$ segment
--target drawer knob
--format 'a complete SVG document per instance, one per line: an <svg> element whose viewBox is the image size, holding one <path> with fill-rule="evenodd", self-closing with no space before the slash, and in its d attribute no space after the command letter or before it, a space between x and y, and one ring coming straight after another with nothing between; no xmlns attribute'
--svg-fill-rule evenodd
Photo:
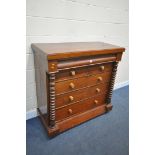
<svg viewBox="0 0 155 155"><path fill-rule="evenodd" d="M72 71L70 72L72 76L75 76L76 72L75 74L75 71Z"/></svg>
<svg viewBox="0 0 155 155"><path fill-rule="evenodd" d="M73 96L69 96L70 101L73 101L74 99L74 97Z"/></svg>
<svg viewBox="0 0 155 155"><path fill-rule="evenodd" d="M75 87L74 83L70 83L70 86L73 90Z"/></svg>
<svg viewBox="0 0 155 155"><path fill-rule="evenodd" d="M72 109L70 109L68 110L69 114L72 114L73 113Z"/></svg>
<svg viewBox="0 0 155 155"><path fill-rule="evenodd" d="M98 103L98 100L94 100L95 105L99 104Z"/></svg>
<svg viewBox="0 0 155 155"><path fill-rule="evenodd" d="M102 77L98 77L98 81L102 81L104 79Z"/></svg>
<svg viewBox="0 0 155 155"><path fill-rule="evenodd" d="M100 68L103 72L104 69L104 66L100 66Z"/></svg>
<svg viewBox="0 0 155 155"><path fill-rule="evenodd" d="M55 68L55 64L51 64L51 69L54 69Z"/></svg>
<svg viewBox="0 0 155 155"><path fill-rule="evenodd" d="M100 89L98 88L96 88L96 92L99 93L100 91Z"/></svg>

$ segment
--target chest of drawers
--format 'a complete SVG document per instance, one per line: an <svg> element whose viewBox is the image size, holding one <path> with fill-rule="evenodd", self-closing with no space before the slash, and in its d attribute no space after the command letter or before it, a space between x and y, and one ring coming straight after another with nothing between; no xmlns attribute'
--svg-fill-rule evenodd
<svg viewBox="0 0 155 155"><path fill-rule="evenodd" d="M111 99L118 63L121 60L122 54L125 50L124 48L101 42L76 42L72 43L38 43L32 44L32 48L34 52L36 85L38 110L41 119L46 129L49 136L54 136L66 130L95 117L105 113L112 109Z"/></svg>

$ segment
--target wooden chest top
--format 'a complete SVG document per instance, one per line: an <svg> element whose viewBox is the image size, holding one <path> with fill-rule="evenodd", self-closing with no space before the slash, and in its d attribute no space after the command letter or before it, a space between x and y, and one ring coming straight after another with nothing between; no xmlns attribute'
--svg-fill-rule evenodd
<svg viewBox="0 0 155 155"><path fill-rule="evenodd" d="M69 42L65 43L38 43L32 44L32 48L35 50L45 53L46 56L47 54L47 59L50 60L57 59L70 58L80 56L87 56L104 54L108 54L115 53L124 52L125 48L124 48L117 46L101 42Z"/></svg>

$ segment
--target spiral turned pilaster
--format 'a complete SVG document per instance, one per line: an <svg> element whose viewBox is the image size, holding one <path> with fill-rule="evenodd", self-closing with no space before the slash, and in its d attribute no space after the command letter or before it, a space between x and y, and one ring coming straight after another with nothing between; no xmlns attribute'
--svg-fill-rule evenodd
<svg viewBox="0 0 155 155"><path fill-rule="evenodd" d="M49 124L51 127L55 125L55 73L50 73L49 76Z"/></svg>
<svg viewBox="0 0 155 155"><path fill-rule="evenodd" d="M107 95L107 99L106 103L109 104L111 103L111 100L114 86L116 75L118 64L118 62L114 62L114 65L113 66L111 78L109 87L109 91Z"/></svg>

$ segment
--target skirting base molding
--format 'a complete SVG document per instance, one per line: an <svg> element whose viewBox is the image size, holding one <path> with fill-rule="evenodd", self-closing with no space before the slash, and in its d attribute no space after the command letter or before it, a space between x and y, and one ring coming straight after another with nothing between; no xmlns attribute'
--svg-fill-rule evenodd
<svg viewBox="0 0 155 155"><path fill-rule="evenodd" d="M124 87L129 85L129 81L124 81L126 82L122 82L114 85L114 90Z"/></svg>
<svg viewBox="0 0 155 155"><path fill-rule="evenodd" d="M26 113L26 120L39 116L38 115L37 109L32 109L34 110L31 110L27 112Z"/></svg>
<svg viewBox="0 0 155 155"><path fill-rule="evenodd" d="M39 116L38 115L37 109L33 109L33 110L26 112L26 120ZM126 81L121 83L115 84L114 89L115 90L126 86L129 85L129 81Z"/></svg>

